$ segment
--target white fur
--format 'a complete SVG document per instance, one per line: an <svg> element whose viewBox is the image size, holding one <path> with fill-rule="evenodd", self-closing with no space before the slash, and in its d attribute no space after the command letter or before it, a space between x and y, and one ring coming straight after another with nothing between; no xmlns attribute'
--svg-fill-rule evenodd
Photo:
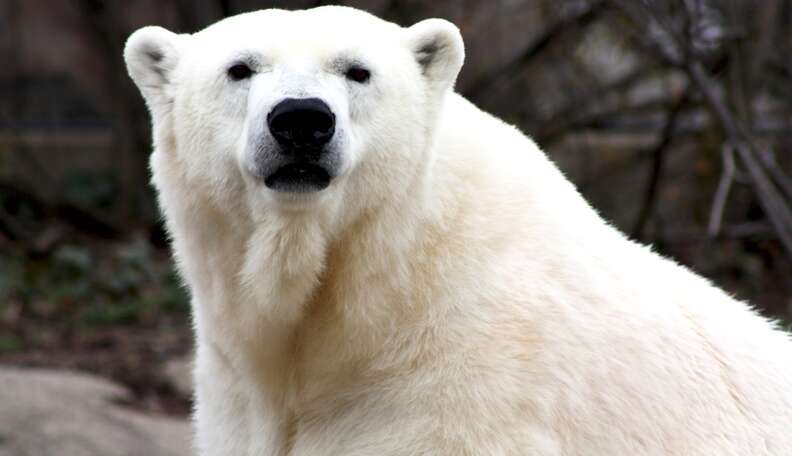
<svg viewBox="0 0 792 456"><path fill-rule="evenodd" d="M125 55L129 70L147 100L153 120L155 150L150 161L178 265L192 293L197 348L196 445L201 455L668 455L792 455L792 352L788 336L700 277L630 241L601 219L529 138L453 93L452 86L464 58L460 33L446 21L428 20L406 30L350 8L329 7L297 12L266 10L226 19L195 35L176 35L156 27L142 28L129 39ZM343 138L343 173L320 193L290 196L268 190L246 172L253 142L267 139L261 119L279 98L306 95L325 98L336 113ZM328 63L340 53L352 53L372 68L370 84L354 85ZM230 82L225 67L240 53L261 59L252 80Z"/></svg>

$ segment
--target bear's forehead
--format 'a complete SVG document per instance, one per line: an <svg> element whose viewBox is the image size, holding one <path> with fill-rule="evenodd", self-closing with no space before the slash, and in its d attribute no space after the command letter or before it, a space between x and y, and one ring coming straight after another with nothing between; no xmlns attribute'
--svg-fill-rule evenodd
<svg viewBox="0 0 792 456"><path fill-rule="evenodd" d="M262 10L230 17L212 25L194 35L197 40L212 48L222 48L257 47L273 49L283 48L296 53L303 47L319 52L323 49L331 50L338 47L362 46L394 42L401 28L394 24L362 11L347 7L328 6L306 10L291 11L274 9Z"/></svg>

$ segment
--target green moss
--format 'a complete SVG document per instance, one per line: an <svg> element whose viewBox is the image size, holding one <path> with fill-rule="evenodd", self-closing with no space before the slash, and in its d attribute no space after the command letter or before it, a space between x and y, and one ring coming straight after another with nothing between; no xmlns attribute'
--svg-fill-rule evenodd
<svg viewBox="0 0 792 456"><path fill-rule="evenodd" d="M0 336L0 354L4 354L11 353L18 351L24 348L24 344L22 340L13 336Z"/></svg>

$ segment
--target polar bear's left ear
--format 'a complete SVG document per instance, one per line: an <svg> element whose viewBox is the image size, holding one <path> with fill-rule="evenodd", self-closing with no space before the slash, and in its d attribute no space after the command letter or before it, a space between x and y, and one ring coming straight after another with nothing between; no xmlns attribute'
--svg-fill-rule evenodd
<svg viewBox="0 0 792 456"><path fill-rule="evenodd" d="M464 45L459 29L453 24L443 19L427 19L407 28L408 38L408 44L427 79L441 88L447 88L453 85L464 61Z"/></svg>
<svg viewBox="0 0 792 456"><path fill-rule="evenodd" d="M124 57L129 74L140 90L148 105L152 115L159 114L162 108L170 105L172 100L172 74L179 60L181 47L184 36L169 31L161 27L153 26L147 26L136 31L127 40L124 51Z"/></svg>

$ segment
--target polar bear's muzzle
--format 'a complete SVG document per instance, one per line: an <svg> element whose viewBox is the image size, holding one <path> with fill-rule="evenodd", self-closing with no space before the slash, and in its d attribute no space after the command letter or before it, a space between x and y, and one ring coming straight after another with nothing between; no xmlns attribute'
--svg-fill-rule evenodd
<svg viewBox="0 0 792 456"><path fill-rule="evenodd" d="M336 131L336 117L326 102L318 98L286 98L275 105L267 115L266 124L274 143L264 151L259 151L260 156L256 157L257 172L263 179L267 187L278 192L305 193L323 190L337 173L339 157L337 147L333 147L333 141Z"/></svg>

